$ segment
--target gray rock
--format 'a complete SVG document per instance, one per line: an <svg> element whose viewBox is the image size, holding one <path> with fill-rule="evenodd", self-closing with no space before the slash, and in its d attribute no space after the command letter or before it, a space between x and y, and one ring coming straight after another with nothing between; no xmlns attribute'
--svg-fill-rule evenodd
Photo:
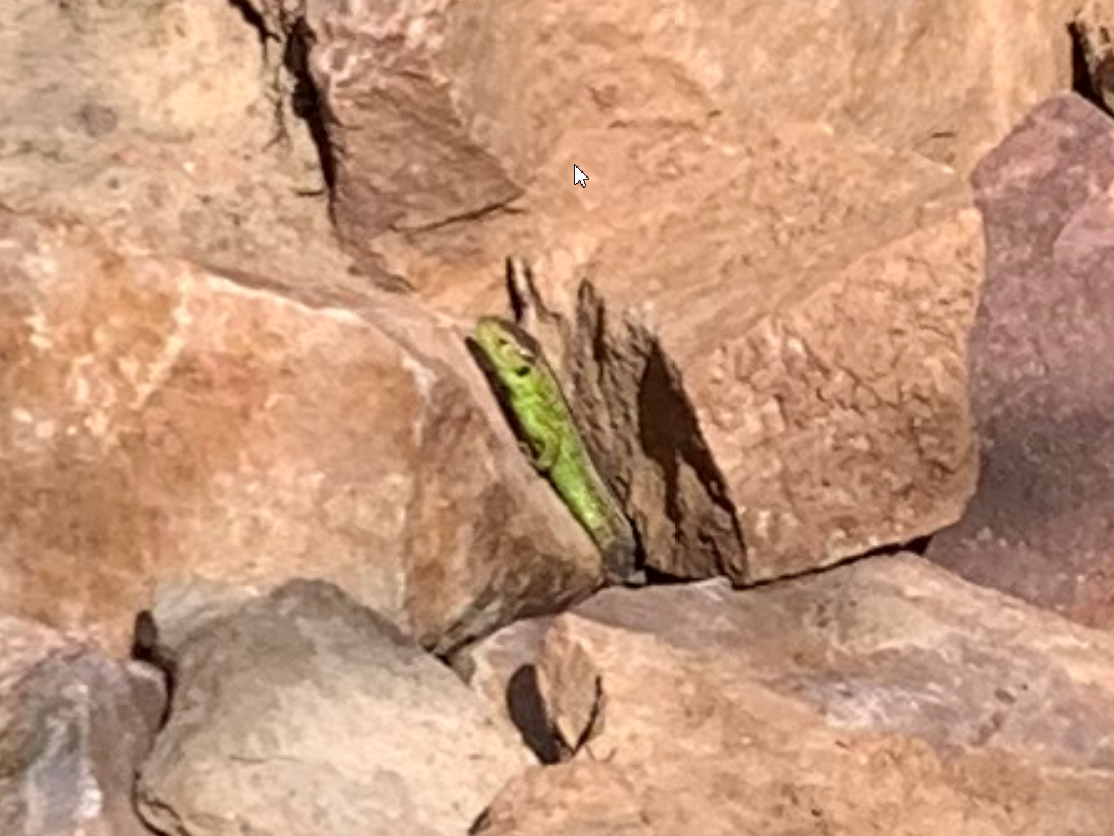
<svg viewBox="0 0 1114 836"><path fill-rule="evenodd" d="M295 581L184 634L183 644L170 648L176 660L176 687L170 720L140 778L140 809L151 824L169 832L191 836L347 834L407 836L463 833L507 780L532 762L526 750L449 669L428 655L385 620L325 582Z"/></svg>
<svg viewBox="0 0 1114 836"><path fill-rule="evenodd" d="M166 702L165 684L156 671L137 663L121 664L84 645L31 622L0 616L0 832L6 836L150 836L132 804L134 776L141 760L149 752Z"/></svg>

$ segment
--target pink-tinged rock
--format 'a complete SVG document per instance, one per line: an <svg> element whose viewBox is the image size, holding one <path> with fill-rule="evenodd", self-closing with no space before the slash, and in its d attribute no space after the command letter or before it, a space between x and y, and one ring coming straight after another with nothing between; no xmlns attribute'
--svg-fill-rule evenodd
<svg viewBox="0 0 1114 836"><path fill-rule="evenodd" d="M873 559L753 590L734 591L722 580L684 586L606 591L554 621L537 659L541 695L561 737L581 745L572 763L594 761L608 768L588 780L573 780L567 771L549 769L524 776L506 788L484 818L496 834L594 834L614 831L674 836L693 834L899 834L903 836L1108 836L1114 825L1114 638L979 587L908 554ZM587 806L599 813L591 822L580 812Z"/></svg>
<svg viewBox="0 0 1114 836"><path fill-rule="evenodd" d="M552 611L589 593L601 581L598 552L547 484L530 469L455 326L393 296L381 293L355 311L315 291L298 300L268 290L252 276L226 277L185 261L158 258L76 224L0 215L0 477L0 606L68 628L84 629L121 651L127 647L134 613L152 603L155 583L198 577L265 590L292 577L328 578L434 647L445 650L523 614Z"/></svg>
<svg viewBox="0 0 1114 836"><path fill-rule="evenodd" d="M97 651L35 623L0 615L0 831L7 836L151 836L132 805L135 773L151 748L166 705L166 689L161 674L139 663L120 664Z"/></svg>
<svg viewBox="0 0 1114 836"><path fill-rule="evenodd" d="M988 272L970 345L972 400L982 447L978 491L961 523L932 539L927 556L971 580L1000 589L1093 626L1114 627L1114 328L1114 245L1114 121L1076 95L1062 95L1044 102L982 162L974 177L987 237Z"/></svg>

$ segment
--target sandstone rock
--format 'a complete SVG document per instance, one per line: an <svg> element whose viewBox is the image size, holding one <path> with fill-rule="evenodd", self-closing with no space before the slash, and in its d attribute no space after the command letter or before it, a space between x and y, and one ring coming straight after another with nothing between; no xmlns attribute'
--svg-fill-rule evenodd
<svg viewBox="0 0 1114 836"><path fill-rule="evenodd" d="M339 175L338 218L348 237L413 278L422 295L447 309L471 313L501 305L498 266L508 250L538 254L558 293L571 297L582 275L596 281L607 304L609 337L580 344L591 355L580 378L587 422L644 533L651 567L690 578L725 573L742 584L793 573L934 532L956 520L974 486L974 455L966 406L963 343L979 278L981 234L961 174L1026 105L1069 79L1068 6L1061 2L1016 2L1009 49L1002 48L998 6L914 4L885 16L751 3L725 8L711 19L690 13L665 23L660 9L583 7L575 14L550 15L548 5L490 23L479 8L442 5L389 18L368 4L308 9L305 20L315 36L310 65L329 109L342 116L331 137L348 162ZM625 309L646 300L662 321L658 348L621 324ZM416 169L390 140L413 121L425 102ZM574 189L568 181L567 161L579 160L598 188ZM438 162L453 159L470 175L446 191ZM737 50L739 31L762 33L758 48ZM399 172L409 192L401 197L384 172ZM1020 41L1033 47L1024 60L1009 61ZM478 41L486 46L484 63L469 60ZM502 84L510 66L517 72L514 90ZM260 1L273 18L287 5ZM590 90L591 96L569 99L570 88Z"/></svg>
<svg viewBox="0 0 1114 836"><path fill-rule="evenodd" d="M361 294L370 282L366 274L350 273L350 259L338 248L329 218L325 175L308 126L295 116L294 83L282 66L283 51L252 27L245 5L219 0L161 3L42 3L37 0L8 0L4 6L7 23L0 35L0 187L4 205L19 212L76 218L102 231L130 238L164 255L203 260L221 271L250 271L292 288L311 286Z"/></svg>
<svg viewBox="0 0 1114 836"><path fill-rule="evenodd" d="M516 617L554 610L589 593L600 581L600 557L551 489L526 464L483 378L452 325L386 293L354 311L318 298L296 301L185 262L157 258L75 224L0 216L0 353L5 359L0 375L0 506L6 518L0 548L0 606L62 626L88 629L120 651L126 647L134 613L150 605L153 584L198 577L265 590L294 576L330 579L439 650L447 650Z"/></svg>
<svg viewBox="0 0 1114 836"><path fill-rule="evenodd" d="M890 544L907 542L957 521L975 484L975 456L967 403L965 340L980 277L981 235L966 187L942 167L800 126L772 130L753 123L738 144L721 135L715 145L678 140L661 153L688 167L685 201L668 194L664 210L643 229L616 236L599 248L585 271L604 296L603 312L567 314L587 323L572 363L576 400L590 405L583 420L596 447L608 451L653 568L687 578L723 573L742 584L804 571ZM555 305L576 308L560 291L577 269L568 259L553 255L537 271Z"/></svg>
<svg viewBox="0 0 1114 836"><path fill-rule="evenodd" d="M465 831L504 782L531 763L525 749L488 716L484 708L453 673L401 635L390 624L327 583L294 581L189 634L177 651L177 683L169 721L141 774L138 793L143 816L160 831L202 836L243 833L328 836L332 834L459 834Z"/></svg>
<svg viewBox="0 0 1114 836"><path fill-rule="evenodd" d="M602 723L574 761L593 760L607 764L606 774L579 781L552 769L515 779L484 818L499 833L600 833L577 813L584 803L604 810L610 797L624 828L641 819L651 834L745 834L851 833L1103 836L1114 823L1114 733L1114 639L967 583L915 557L878 558L754 590L733 593L723 580L685 586L605 591L553 623L537 661L548 710L585 702L599 686L603 693ZM542 810L527 810L526 800L546 798ZM572 655L590 663L570 665Z"/></svg>
<svg viewBox="0 0 1114 836"><path fill-rule="evenodd" d="M157 672L138 663L120 664L87 647L32 622L0 615L0 831L7 836L146 836L150 833L134 811L132 794L135 771L149 752L166 703L165 684Z"/></svg>
<svg viewBox="0 0 1114 836"><path fill-rule="evenodd" d="M1109 232L1114 222L1114 121L1075 95L1063 95L1044 102L982 163L974 178L987 236L988 274L971 340L972 401L982 446L978 493L960 524L932 539L927 556L969 579L1006 591L1094 626L1114 627L1114 554L1111 550L1111 519L1114 514L1114 368L1110 362L1114 316L1114 257Z"/></svg>
<svg viewBox="0 0 1114 836"><path fill-rule="evenodd" d="M978 261L975 221L944 168L924 163L924 155L958 167L1028 101L1067 74L1067 35L1060 54L1045 33L1066 7L1063 0L1013 0L1008 49L1002 49L1001 6L916 3L882 15L837 6L805 10L776 3L730 3L714 13L586 4L560 10L540 0L511 14L490 15L483 5L440 3L396 11L368 3L330 4L261 0L237 6L206 0L143 15L129 9L27 6L20 26L48 31L87 79L66 93L67 65L8 50L7 70L56 114L78 113L97 141L61 146L67 165L29 165L44 154L17 154L0 184L22 211L58 208L216 267L218 272L319 306L376 307L368 280L412 280L424 298L450 311L471 313L499 306L498 265L509 250L544 254L557 282L569 286L587 269L605 291L610 329L635 298L668 313L658 348L630 329L599 342L604 357L585 366L617 393L602 400L583 382L588 423L645 534L652 567L691 578L723 572L744 583L791 573L935 530L956 518L972 479L958 353ZM252 151L278 133L268 92L290 105L291 89L269 90L271 73L299 89L324 156L317 160L307 129L295 131L288 156ZM358 267L329 245L324 202L291 200L295 187L332 186L338 228ZM282 42L298 83L275 63L275 50L254 51L252 26ZM100 74L136 65L159 66L161 75L128 74L125 85L107 85ZM577 158L593 179L589 190L569 184L567 161ZM13 148L45 129L8 124ZM890 306L924 306L907 323ZM176 60L151 60L169 42ZM738 49L740 33L755 39L754 48ZM118 184L119 199L103 198L109 183ZM727 383L700 380L723 372Z"/></svg>

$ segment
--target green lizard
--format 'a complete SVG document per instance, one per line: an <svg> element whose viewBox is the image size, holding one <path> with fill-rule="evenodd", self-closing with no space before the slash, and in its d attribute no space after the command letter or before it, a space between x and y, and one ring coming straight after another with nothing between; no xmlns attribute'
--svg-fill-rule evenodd
<svg viewBox="0 0 1114 836"><path fill-rule="evenodd" d="M613 582L638 582L635 567L637 544L633 529L618 500L595 466L585 444L557 379L546 359L539 343L521 327L499 317L487 316L479 319L469 342L481 366L491 380L522 441L533 466L550 481L562 499L599 548L609 580Z"/></svg>

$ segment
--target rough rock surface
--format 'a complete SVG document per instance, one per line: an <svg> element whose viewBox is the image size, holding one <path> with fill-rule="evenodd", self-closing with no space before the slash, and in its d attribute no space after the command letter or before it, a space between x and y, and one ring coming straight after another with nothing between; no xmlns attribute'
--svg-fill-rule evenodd
<svg viewBox="0 0 1114 836"><path fill-rule="evenodd" d="M987 235L988 274L971 340L971 395L982 448L978 491L961 523L933 538L927 553L932 560L976 582L1001 589L1094 626L1114 628L1114 370L1110 360L1114 346L1114 251L1109 230L1114 229L1114 120L1080 98L1071 94L1052 98L1035 110L979 167L974 178Z"/></svg>
<svg viewBox="0 0 1114 836"><path fill-rule="evenodd" d="M915 3L881 16L842 5L809 11L766 3L727 4L712 17L639 6L575 8L559 15L543 0L494 24L482 7L443 3L397 13L366 3L307 7L303 25L314 34L308 63L331 121L330 144L339 158L337 216L342 236L370 262L382 256L437 305L470 313L504 304L492 288L507 250L536 254L560 294L587 273L603 291L612 325L636 302L655 308L662 338L656 345L622 326L599 341L591 328L577 350L599 354L573 377L597 443L632 515L642 520L649 564L670 574L696 578L724 572L743 584L802 571L885 545L910 541L956 520L974 484L974 455L965 403L963 340L979 278L980 232L961 173L1024 108L1070 76L1067 32L1058 51L1041 35L1064 14L1065 3L1012 3L1013 32L1047 60L1010 62L995 24L1002 7ZM590 189L569 188L568 161L589 168L584 149L591 149ZM280 21L290 4L258 1L263 17ZM761 48L737 50L738 33L760 33ZM895 73L902 77L902 92L867 81ZM516 86L502 84L513 67ZM490 60L471 60L478 47Z"/></svg>
<svg viewBox="0 0 1114 836"><path fill-rule="evenodd" d="M600 559L589 539L524 460L456 328L387 293L355 312L320 300L294 301L182 261L157 258L77 224L1 214L0 224L0 417L0 497L4 534L0 544L0 607L73 629L84 628L123 651L135 612L150 605L154 581L195 576L265 588L297 576L328 578L441 650L519 616L552 610L589 593L600 581Z"/></svg>
<svg viewBox="0 0 1114 836"><path fill-rule="evenodd" d="M166 690L161 674L139 663L122 664L103 656L100 652L35 623L0 615L0 832L8 836L150 836L133 808L133 784L135 772L150 750L166 704Z"/></svg>
<svg viewBox="0 0 1114 836"><path fill-rule="evenodd" d="M512 619L569 606L601 583L592 544L526 462L460 339L465 318L505 308L501 264L508 253L534 261L561 325L560 373L641 534L652 570L746 584L825 566L874 547L915 538L956 520L976 482L963 344L980 278L981 232L965 179L980 155L1035 102L1072 82L1068 28L1076 0L889 0L561 3L178 0L86 3L9 0L0 32L0 608L79 630L123 651L136 609L156 604L139 643L179 678L173 718L140 787L147 816L174 836L487 833L636 834L1107 836L1114 832L1114 653L1109 638L967 585L920 561L883 559L740 594L721 584L609 594L567 617L529 622L464 654L460 644ZM1040 315L1081 323L1062 368L1099 386L1093 402L1017 375L1053 435L1022 425L1014 460L1042 468L1036 491L1002 477L1003 496L1029 518L990 525L1032 575L1013 589L1097 625L1112 612L1096 533L1107 517L1101 359L1088 369L1100 315L1105 232L1114 219L1107 134L1071 102L1040 110L1004 173L1041 200L1003 209L1050 226L1000 218L992 230L1026 272L1065 268L1081 281ZM11 654L0 628L0 831L25 836L133 836L127 784L162 692L84 647L35 637ZM1046 569L1058 536L1067 544L1073 582ZM414 644L453 654L472 692ZM1062 356L1038 335L1032 366ZM571 162L592 178L586 190L570 184ZM1101 31L1110 1L1087 5Z"/></svg>
<svg viewBox="0 0 1114 836"><path fill-rule="evenodd" d="M0 34L0 201L11 210L77 218L99 230L128 237L165 255L204 260L220 270L251 270L283 286L360 292L370 281L337 246L328 215L327 182L310 131L291 113L297 106L294 85L282 68L283 50L262 40L245 15L246 5L220 0L144 0L122 3L43 3L38 0L5 0L5 24Z"/></svg>
<svg viewBox="0 0 1114 836"><path fill-rule="evenodd" d="M601 247L587 271L616 306L639 305L654 323L656 348L641 359L622 347L625 328L613 328L606 339L618 373L604 385L642 444L629 461L630 503L649 520L644 533L650 564L672 574L691 577L723 573L741 582L768 580L922 536L958 520L977 477L966 391L965 340L981 275L981 235L968 192L951 171L908 155L895 155L808 127L769 129L755 124L738 143L723 137L713 151L694 143L680 143L671 158L694 166L684 185L690 200L673 200L646 231L616 237Z"/></svg>
<svg viewBox="0 0 1114 836"><path fill-rule="evenodd" d="M755 590L734 592L722 581L636 591L609 590L555 620L537 660L542 692L558 726L583 734L576 707L597 701L595 730L576 758L606 763L608 775L586 780L552 768L524 776L505 790L484 819L497 834L606 833L608 819L586 822L580 808L609 809L598 793L609 794L617 832L668 834L888 833L915 836L948 833L989 836L1103 836L1114 824L1114 639L965 582L914 556L881 557Z"/></svg>
<svg viewBox="0 0 1114 836"><path fill-rule="evenodd" d="M464 833L503 784L531 762L527 750L488 715L484 706L450 670L415 646L386 621L325 582L295 581L187 634L171 652L176 660L176 686L169 720L141 774L138 791L141 813L159 831L200 836L231 836L247 832L264 836L328 836L353 833L433 836Z"/></svg>
<svg viewBox="0 0 1114 836"><path fill-rule="evenodd" d="M254 268L291 287L314 284L360 291L371 282L490 303L497 275L479 276L515 242L558 247L578 207L552 200L571 191L569 147L596 154L618 137L663 128L699 134L727 113L754 113L767 122L829 122L839 134L863 134L882 146L914 151L964 171L1033 103L1070 83L1069 0L917 1L896 7L884 1L798 6L769 1L731 0L697 10L674 3L564 4L535 0L498 15L487 4L438 2L397 9L368 2L334 3L269 0L85 4L8 0L0 65L0 193L22 210L67 211L96 225L124 231L176 253L204 254L222 269ZM593 188L646 177L646 158L631 158L603 177L583 161ZM345 254L330 235L328 189L334 189ZM385 229L378 242L361 239L358 231Z"/></svg>

